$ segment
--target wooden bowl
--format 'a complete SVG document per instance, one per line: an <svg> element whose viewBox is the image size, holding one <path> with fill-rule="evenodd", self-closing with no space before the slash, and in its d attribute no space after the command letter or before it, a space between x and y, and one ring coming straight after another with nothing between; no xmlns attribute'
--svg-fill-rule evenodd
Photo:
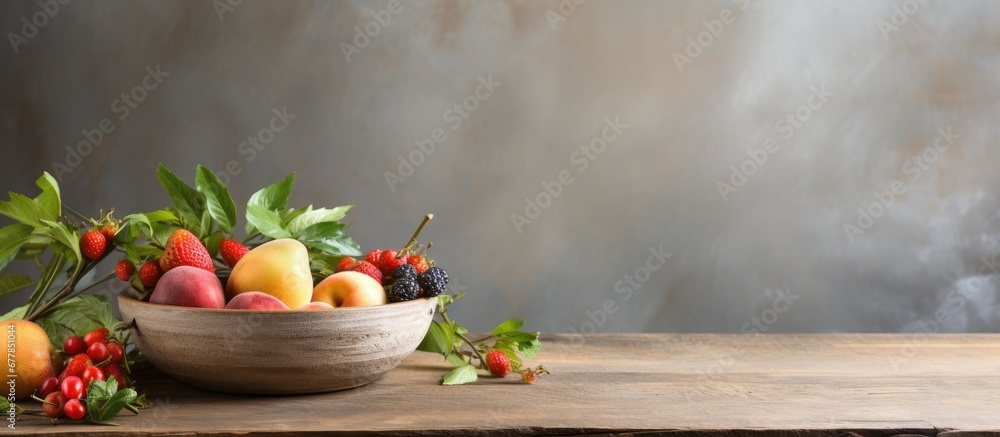
<svg viewBox="0 0 1000 437"><path fill-rule="evenodd" d="M377 306L314 311L298 310L276 311L225 310L182 307L147 303L119 294L118 302L123 322L130 324L133 341L151 363L166 374L196 387L221 392L259 394L300 394L336 391L368 384L393 368L417 348L428 328L435 310L436 298L423 299Z"/></svg>

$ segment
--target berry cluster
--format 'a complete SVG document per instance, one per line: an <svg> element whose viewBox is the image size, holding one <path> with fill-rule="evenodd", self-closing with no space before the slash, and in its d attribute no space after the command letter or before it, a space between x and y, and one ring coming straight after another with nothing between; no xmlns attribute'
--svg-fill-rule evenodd
<svg viewBox="0 0 1000 437"><path fill-rule="evenodd" d="M163 273L174 267L183 266L197 267L210 272L215 272L212 258L204 244L192 233L184 229L179 229L172 233L167 241L162 254L158 259L147 260L140 265L138 272L138 281L148 289L155 287ZM219 244L219 254L225 263L231 268L250 250L246 246L234 240L227 238L222 238ZM134 264L123 258L117 264L115 270L118 279L125 282L130 282L137 271ZM84 239L80 242L82 250ZM84 235L85 239L89 233Z"/></svg>
<svg viewBox="0 0 1000 437"><path fill-rule="evenodd" d="M53 376L45 380L38 389L37 395L43 403L43 409L46 415L53 419L64 417L74 420L83 420L87 413L86 402L88 389L93 381L103 381L112 376L123 385L128 381L119 366L125 364L125 350L115 339L109 339L109 329L100 328L87 333L83 338L75 336L67 338L63 345L63 352L70 357L67 361L63 370L58 377Z"/></svg>
<svg viewBox="0 0 1000 437"><path fill-rule="evenodd" d="M432 297L440 295L446 288L448 281L448 274L439 267L432 267L433 261L429 261L425 255L405 255L406 250L399 252L392 249L376 249L369 252L364 260L358 261L350 257L344 257L336 268L335 272L348 271L353 271L365 274L373 278L380 284L386 286L388 301L392 303L412 300L422 297Z"/></svg>

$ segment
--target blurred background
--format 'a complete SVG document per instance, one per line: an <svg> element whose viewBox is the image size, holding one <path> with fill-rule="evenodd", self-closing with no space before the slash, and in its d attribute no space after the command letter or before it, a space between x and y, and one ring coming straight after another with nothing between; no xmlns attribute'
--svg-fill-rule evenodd
<svg viewBox="0 0 1000 437"><path fill-rule="evenodd" d="M354 205L349 232L365 249L402 246L426 212L435 214L422 239L434 242L433 256L470 295L454 306L454 317L480 332L509 317L525 317L528 329L561 332L984 332L1000 330L997 278L1000 268L998 113L1000 34L995 21L1000 5L986 1L596 1L281 1L0 2L0 27L9 45L0 48L0 142L3 152L0 188L35 194L34 180L45 170L60 178L64 202L82 212L115 207L118 215L161 208L169 202L153 173L160 162L192 182L197 163L215 169L241 206L252 192L294 170L299 173L291 205Z"/></svg>

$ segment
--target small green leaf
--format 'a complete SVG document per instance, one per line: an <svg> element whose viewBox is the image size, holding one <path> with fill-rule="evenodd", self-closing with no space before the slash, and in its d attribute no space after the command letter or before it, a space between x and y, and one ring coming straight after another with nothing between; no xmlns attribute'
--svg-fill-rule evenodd
<svg viewBox="0 0 1000 437"><path fill-rule="evenodd" d="M247 221L257 229L264 235L274 239L291 238L291 234L284 227L278 214L275 212L261 205L248 205L246 213Z"/></svg>
<svg viewBox="0 0 1000 437"><path fill-rule="evenodd" d="M160 182L173 202L182 219L190 226L196 226L200 224L200 219L205 209L206 200L204 195L191 187L175 174L169 170L161 163L156 170L157 177ZM197 234L193 229L193 233Z"/></svg>
<svg viewBox="0 0 1000 437"><path fill-rule="evenodd" d="M322 208L310 211L297 216L288 223L288 229L293 235L297 235L305 229L317 224L331 222L335 223L346 216L347 213L354 205L348 205L346 206L340 206L330 209Z"/></svg>
<svg viewBox="0 0 1000 437"><path fill-rule="evenodd" d="M28 305L24 305L13 309L0 317L0 321L13 320L19 320L24 318L27 313Z"/></svg>
<svg viewBox="0 0 1000 437"><path fill-rule="evenodd" d="M497 326L492 333L493 336L498 336L501 334L509 332L516 331L522 327L524 323L523 319L512 318Z"/></svg>
<svg viewBox="0 0 1000 437"><path fill-rule="evenodd" d="M510 362L512 368L517 369L522 366L522 362L520 358L516 353L513 348L509 345L499 345L499 344L495 346L495 349L499 350L505 354Z"/></svg>
<svg viewBox="0 0 1000 437"><path fill-rule="evenodd" d="M459 334L466 334L469 332L465 327L458 323L453 321L453 327L455 332Z"/></svg>
<svg viewBox="0 0 1000 437"><path fill-rule="evenodd" d="M102 327L106 327L103 322L113 318L111 306L106 296L100 295L88 295L84 294L62 302L53 311L38 319L37 323L44 329L54 344L62 344L68 336L82 336L95 329Z"/></svg>
<svg viewBox="0 0 1000 437"><path fill-rule="evenodd" d="M0 274L0 298L1 298L17 290L33 284L35 283L27 276L22 274Z"/></svg>
<svg viewBox="0 0 1000 437"><path fill-rule="evenodd" d="M0 271L15 258L21 248L32 238L31 234L33 230L32 226L20 223L16 223L0 228Z"/></svg>
<svg viewBox="0 0 1000 437"><path fill-rule="evenodd" d="M501 334L502 337L510 340L514 342L528 342L537 340L539 333L526 333L517 331Z"/></svg>
<svg viewBox="0 0 1000 437"><path fill-rule="evenodd" d="M198 191L204 194L207 202L208 210L211 216L225 233L231 235L237 219L236 207L227 187L220 181L214 172L202 165L197 166L195 182Z"/></svg>
<svg viewBox="0 0 1000 437"><path fill-rule="evenodd" d="M49 228L46 234L65 246L71 253L75 255L75 259L71 260L73 264L82 260L79 244L79 237L64 224L59 222L43 220L43 223L49 227Z"/></svg>
<svg viewBox="0 0 1000 437"><path fill-rule="evenodd" d="M41 227L45 227L41 220L54 220L58 217L50 214L32 199L18 193L10 192L10 201L0 202L0 214L13 219L19 222L36 228Z"/></svg>
<svg viewBox="0 0 1000 437"><path fill-rule="evenodd" d="M443 377L442 385L460 385L476 381L478 378L476 367L470 364L467 364L456 368L451 371Z"/></svg>
<svg viewBox="0 0 1000 437"><path fill-rule="evenodd" d="M220 242L224 237L223 233L218 231L208 236L205 242L205 245L211 257L214 258L218 255Z"/></svg>
<svg viewBox="0 0 1000 437"><path fill-rule="evenodd" d="M33 200L42 208L47 212L49 217L53 218L61 216L61 203L60 190L57 181L47 172L43 172L43 175L36 180L36 184L43 192Z"/></svg>
<svg viewBox="0 0 1000 437"><path fill-rule="evenodd" d="M292 172L284 178L254 193L248 201L248 206L253 205L259 205L271 210L281 210L286 208L290 193L295 181L296 173Z"/></svg>
<svg viewBox="0 0 1000 437"><path fill-rule="evenodd" d="M345 234L342 231L345 225L332 222L321 222L304 229L298 237L298 240L307 246L321 250L332 256L360 256L362 253L358 244Z"/></svg>
<svg viewBox="0 0 1000 437"><path fill-rule="evenodd" d="M446 356L446 360L451 364L456 367L465 365L469 363L469 359L465 356L455 352L451 352Z"/></svg>
<svg viewBox="0 0 1000 437"><path fill-rule="evenodd" d="M454 335L449 326L437 321L432 321L430 326L423 340L417 348L419 350L447 355L452 350L452 346Z"/></svg>
<svg viewBox="0 0 1000 437"><path fill-rule="evenodd" d="M518 347L522 355L526 358L531 358L535 356L539 351L541 347L541 342L538 340L532 340L534 341L518 343Z"/></svg>

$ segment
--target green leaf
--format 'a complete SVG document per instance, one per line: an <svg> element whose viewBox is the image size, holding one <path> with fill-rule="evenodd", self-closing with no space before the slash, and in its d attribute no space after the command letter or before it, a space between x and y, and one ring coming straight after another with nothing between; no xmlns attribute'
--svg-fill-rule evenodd
<svg viewBox="0 0 1000 437"><path fill-rule="evenodd" d="M138 213L136 214L132 214L125 216L122 220L124 225L139 229L141 232L143 225L147 231L146 234L150 236L153 232L151 223L149 219L145 214ZM133 239L139 235L135 234L131 236Z"/></svg>
<svg viewBox="0 0 1000 437"><path fill-rule="evenodd" d="M476 381L478 378L477 368L470 364L468 364L455 368L443 377L442 385L457 385L464 384Z"/></svg>
<svg viewBox="0 0 1000 437"><path fill-rule="evenodd" d="M270 185L254 193L249 200L247 206L256 205L262 206L270 210L281 210L286 208L292 187L297 173L293 172L281 180Z"/></svg>
<svg viewBox="0 0 1000 437"><path fill-rule="evenodd" d="M165 246L167 240L172 233L181 228L181 226L172 223L162 222L152 222L153 234L149 237L156 243L161 246Z"/></svg>
<svg viewBox="0 0 1000 437"><path fill-rule="evenodd" d="M503 338L508 339L514 342L528 342L537 340L539 333L526 333L517 331L500 334Z"/></svg>
<svg viewBox="0 0 1000 437"><path fill-rule="evenodd" d="M446 356L446 360L451 364L456 367L465 365L469 364L468 357L455 352L451 352Z"/></svg>
<svg viewBox="0 0 1000 437"><path fill-rule="evenodd" d="M541 347L541 343L538 339L528 342L522 342L518 343L518 347L522 355L526 358L531 358L535 356L539 351Z"/></svg>
<svg viewBox="0 0 1000 437"><path fill-rule="evenodd" d="M312 211L312 205L308 205L308 206L300 208L291 208L283 210L279 214L284 224L285 223L289 223L296 218L308 212Z"/></svg>
<svg viewBox="0 0 1000 437"><path fill-rule="evenodd" d="M62 344L68 336L82 336L95 329L102 327L106 327L104 321L113 319L111 306L106 296L100 295L81 295L60 303L55 309L37 320L38 324L43 327L54 344Z"/></svg>
<svg viewBox="0 0 1000 437"><path fill-rule="evenodd" d="M520 358L509 344L497 344L494 348L504 353L507 357L510 362L512 368L517 369L522 366L522 362Z"/></svg>
<svg viewBox="0 0 1000 437"><path fill-rule="evenodd" d="M166 210L161 210L150 212L143 214L147 218L149 222L176 222L178 219L177 215L172 211L164 209Z"/></svg>
<svg viewBox="0 0 1000 437"><path fill-rule="evenodd" d="M225 233L231 235L237 219L237 213L235 204L228 189L218 178L216 174L205 166L197 165L195 183L198 191L205 195L209 212L211 216Z"/></svg>
<svg viewBox="0 0 1000 437"><path fill-rule="evenodd" d="M288 229L293 235L297 235L305 229L317 224L330 222L335 223L346 216L347 212L354 206L352 205L334 207L331 209L322 208L310 211L297 216L288 223Z"/></svg>
<svg viewBox="0 0 1000 437"><path fill-rule="evenodd" d="M13 320L19 320L24 318L27 313L28 305L24 305L13 309L0 317L0 321Z"/></svg>
<svg viewBox="0 0 1000 437"><path fill-rule="evenodd" d="M276 212L269 209L261 205L248 205L246 215L247 221L257 229L264 235L274 239L287 238L291 238L291 234L284 227L279 216Z"/></svg>
<svg viewBox="0 0 1000 437"><path fill-rule="evenodd" d="M156 170L157 177L171 199L181 218L187 225L192 227L200 225L200 219L205 209L206 200L204 195L191 187L175 174L169 170L161 163ZM199 233L192 230L193 233L198 234Z"/></svg>
<svg viewBox="0 0 1000 437"><path fill-rule="evenodd" d="M43 223L49 227L47 234L48 235L66 247L76 257L70 262L73 264L80 262L82 258L79 245L79 237L64 224L58 222L43 220Z"/></svg>
<svg viewBox="0 0 1000 437"><path fill-rule="evenodd" d="M0 228L0 271L15 258L22 246L32 238L33 227L25 224L17 223Z"/></svg>
<svg viewBox="0 0 1000 437"><path fill-rule="evenodd" d="M0 214L11 218L19 222L36 228L40 227L44 227L42 220L54 220L58 217L50 214L32 199L18 193L10 192L10 201L0 202Z"/></svg>
<svg viewBox="0 0 1000 437"><path fill-rule="evenodd" d="M360 256L362 253L358 244L341 231L346 225L333 222L321 222L304 229L298 237L298 240L307 246L321 250L332 256Z"/></svg>
<svg viewBox="0 0 1000 437"><path fill-rule="evenodd" d="M501 334L509 332L516 331L522 327L524 323L523 319L512 318L497 326L492 333L493 336L498 336Z"/></svg>
<svg viewBox="0 0 1000 437"><path fill-rule="evenodd" d="M115 392L107 400L102 402L99 400L95 408L90 408L91 402L88 389L88 410L91 421L95 423L108 423L128 404L134 401L137 397L137 393L132 388L124 388ZM115 380L112 376L110 379Z"/></svg>
<svg viewBox="0 0 1000 437"><path fill-rule="evenodd" d="M1 298L17 290L35 283L28 276L21 274L0 274L0 298Z"/></svg>
<svg viewBox="0 0 1000 437"><path fill-rule="evenodd" d="M47 172L43 172L43 175L36 180L36 184L43 192L33 200L42 208L47 212L49 217L55 218L61 216L61 203L60 190L57 181Z"/></svg>
<svg viewBox="0 0 1000 437"><path fill-rule="evenodd" d="M211 257L214 258L218 255L219 250L219 246L221 242L224 237L223 233L218 231L208 236L204 243Z"/></svg>
<svg viewBox="0 0 1000 437"><path fill-rule="evenodd" d="M11 405L7 397L0 397L0 411L3 411L5 415L8 414L9 410L11 409ZM18 416L26 410L19 405L14 403L14 412L15 416Z"/></svg>
<svg viewBox="0 0 1000 437"><path fill-rule="evenodd" d="M447 355L452 349L454 335L449 325L433 320L423 340L417 348L419 350Z"/></svg>
<svg viewBox="0 0 1000 437"><path fill-rule="evenodd" d="M458 334L466 334L469 332L465 327L458 323L454 321L452 321L454 331Z"/></svg>

